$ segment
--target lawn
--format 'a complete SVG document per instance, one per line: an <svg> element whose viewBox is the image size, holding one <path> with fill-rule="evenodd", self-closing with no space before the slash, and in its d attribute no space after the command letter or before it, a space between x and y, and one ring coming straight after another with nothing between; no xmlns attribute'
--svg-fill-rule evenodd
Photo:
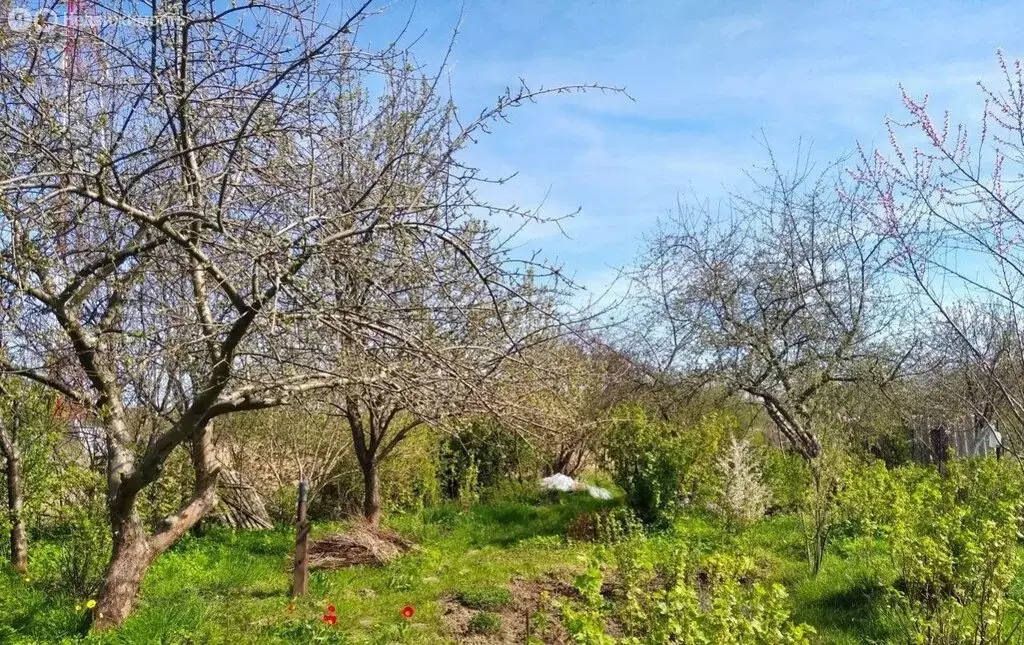
<svg viewBox="0 0 1024 645"><path fill-rule="evenodd" d="M289 609L290 561L294 538L290 531L248 532L212 531L201 537L188 537L155 563L145 581L138 610L117 634L90 642L138 643L272 643L345 642L361 643L438 642L446 638L439 610L439 600L460 590L506 584L516 576L530 578L557 571L570 577L590 545L567 545L561 537L567 523L579 514L604 504L582 494L547 500L539 504L511 501L480 505L466 512L455 506L442 506L417 514L391 516L390 525L417 543L419 548L383 568L359 567L333 572L312 572L309 595ZM76 637L83 612L74 609L85 600L49 595L45 586L7 574L0 579L0 642L55 642ZM320 624L327 604L335 604L339 622L333 629ZM316 525L313 536L341 528L337 525ZM415 608L413 619L406 621L400 614L406 604Z"/></svg>
<svg viewBox="0 0 1024 645"><path fill-rule="evenodd" d="M138 610L119 632L85 642L124 643L424 643L457 642L442 616L444 599L509 585L511 581L554 577L570 582L596 546L584 543L569 543L563 538L567 524L579 514L609 504L578 494L479 504L468 510L449 504L413 514L391 515L388 524L419 545L415 550L384 567L359 567L311 574L309 595L290 606L288 568L293 537L289 531L239 532L215 529L200 537L190 536L158 560L146 578ZM713 518L693 514L678 521L673 529L650 539L659 542L683 541L691 548L708 550L731 549L755 556L771 578L786 585L796 620L816 627L818 642L844 644L890 641L883 589L893 582L884 545L856 539L837 542L818 577L809 576L797 519L789 515L770 517L738 535L727 535ZM0 580L0 642L25 643L70 642L79 638L84 599L51 595L45 583L5 574ZM321 618L329 604L336 605L337 626L324 625ZM337 524L316 526L315 535L344 528ZM415 608L414 616L407 620L400 614L405 605Z"/></svg>

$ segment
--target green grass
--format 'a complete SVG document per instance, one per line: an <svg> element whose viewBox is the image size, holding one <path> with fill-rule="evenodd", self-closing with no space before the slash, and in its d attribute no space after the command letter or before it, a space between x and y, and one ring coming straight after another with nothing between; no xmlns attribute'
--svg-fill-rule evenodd
<svg viewBox="0 0 1024 645"><path fill-rule="evenodd" d="M580 493L522 501L496 502L466 511L447 505L418 514L393 516L388 523L420 547L385 567L358 567L332 572L312 572L309 595L296 601L294 610L289 610L289 566L293 537L290 531L250 532L213 531L200 538L188 537L156 561L146 578L137 612L115 634L87 641L108 643L337 643L454 642L444 634L439 602L457 590L478 590L506 586L514 576L539 577L553 570L569 570L581 567L581 557L592 547L566 544L562 537L566 524L580 513L596 510L607 504ZM78 638L82 615L74 607L85 599L56 596L35 580L27 583L8 573L0 577L0 642L45 643ZM335 604L339 621L333 629L319 624L327 604ZM413 620L405 620L399 612L408 604L416 610ZM314 526L314 536L340 527Z"/></svg>
<svg viewBox="0 0 1024 645"><path fill-rule="evenodd" d="M502 629L497 613L510 601L507 584L516 577L541 577L557 571L567 578L583 568L594 546L565 543L565 525L581 513L597 510L609 504L579 494L492 501L467 511L455 505L440 506L415 514L392 514L388 524L420 546L386 567L360 567L311 574L309 595L290 605L288 568L293 544L292 531L247 532L213 531L202 537L187 537L156 562L145 580L138 610L118 632L100 637L80 638L83 612L74 608L87 599L62 596L52 591L42 555L34 561L29 583L8 572L0 575L0 643L90 642L99 643L452 643L442 620L443 601L451 598L476 611L470 629L483 634ZM753 556L767 578L787 587L795 620L815 626L820 644L888 643L893 637L884 592L895 580L885 545L863 539L835 541L818 576L809 575L798 520L791 516L770 517L738 534L726 534L716 518L695 513L680 520L668 531L650 538L656 549L684 543L689 549L707 552L729 549ZM332 629L321 622L327 604L336 605L338 622ZM344 527L336 525L315 525L314 536ZM415 607L415 617L405 621L400 612L406 604ZM1024 584L1013 593L1024 595Z"/></svg>
<svg viewBox="0 0 1024 645"><path fill-rule="evenodd" d="M484 635L490 635L500 633L502 626L501 616L485 611L473 615L469 622L468 627L470 633Z"/></svg>
<svg viewBox="0 0 1024 645"><path fill-rule="evenodd" d="M457 601L466 607L477 610L490 611L498 610L510 604L512 599L511 594L506 587L488 587L459 590L455 595Z"/></svg>
<svg viewBox="0 0 1024 645"><path fill-rule="evenodd" d="M851 645L869 642L886 642L892 638L885 619L884 589L892 582L891 563L883 545L862 540L838 541L832 545L817 576L811 576L798 520L793 515L768 518L748 529L740 539L742 549L767 562L771 577L786 587L792 599L795 620L814 626L821 642L840 645Z"/></svg>

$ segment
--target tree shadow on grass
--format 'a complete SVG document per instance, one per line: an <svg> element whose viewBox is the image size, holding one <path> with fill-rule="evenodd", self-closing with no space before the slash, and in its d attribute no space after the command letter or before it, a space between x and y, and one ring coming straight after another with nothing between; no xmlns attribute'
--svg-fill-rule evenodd
<svg viewBox="0 0 1024 645"><path fill-rule="evenodd" d="M545 496L539 503L505 502L478 506L471 512L469 520L474 528L472 543L474 547L494 546L507 548L527 539L546 536L564 536L569 523L581 514L615 506L617 503L595 499L584 493L568 493L555 496Z"/></svg>
<svg viewBox="0 0 1024 645"><path fill-rule="evenodd" d="M799 604L795 617L797 621L809 623L821 632L841 633L854 639L858 642L885 642L891 636L882 619L881 610L884 606L886 588L877 581L863 580L845 588L839 589L815 599Z"/></svg>

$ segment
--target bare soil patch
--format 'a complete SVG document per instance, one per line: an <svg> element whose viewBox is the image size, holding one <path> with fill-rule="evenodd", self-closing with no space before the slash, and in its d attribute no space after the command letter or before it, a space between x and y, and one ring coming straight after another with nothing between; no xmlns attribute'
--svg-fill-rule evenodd
<svg viewBox="0 0 1024 645"><path fill-rule="evenodd" d="M528 632L548 645L568 645L571 641L560 621L559 613L542 600L545 592L550 599L576 598L577 594L572 585L553 576L538 580L515 579L507 586L512 596L512 601L504 608L491 612L500 616L502 624L500 632L490 635L481 635L470 633L469 622L478 611L464 607L451 595L441 600L443 619L448 630L458 642L476 645L520 645L526 642ZM535 614L539 610L546 613L546 619L539 624Z"/></svg>

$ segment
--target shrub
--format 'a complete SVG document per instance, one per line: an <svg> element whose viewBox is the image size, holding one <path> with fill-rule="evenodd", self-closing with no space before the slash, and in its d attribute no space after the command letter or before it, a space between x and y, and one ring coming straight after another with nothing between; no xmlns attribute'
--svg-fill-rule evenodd
<svg viewBox="0 0 1024 645"><path fill-rule="evenodd" d="M536 461L530 446L521 436L487 420L475 419L467 422L453 434L442 441L440 453L440 471L441 489L444 495L451 499L462 499L471 494L475 495L481 490L491 488L532 468Z"/></svg>
<svg viewBox="0 0 1024 645"><path fill-rule="evenodd" d="M440 446L435 432L429 427L420 427L404 439L391 454L381 464L382 494L387 510L418 511L438 502L441 496L440 483Z"/></svg>
<svg viewBox="0 0 1024 645"><path fill-rule="evenodd" d="M432 428L422 426L408 435L380 464L381 492L384 509L388 512L419 511L437 503L441 499L440 478L440 442ZM354 455L350 454L339 462L329 484L312 500L309 513L312 517L338 519L348 515L362 513L363 489L362 473ZM281 491L281 504L271 503L272 511L268 508L275 520L283 519L287 524L295 521L296 486L292 485Z"/></svg>
<svg viewBox="0 0 1024 645"><path fill-rule="evenodd" d="M950 462L945 479L932 468L909 466L888 471L879 465L854 478L843 496L848 522L860 530L884 539L891 545L891 558L898 577L889 605L896 613L909 641L921 643L973 643L1006 642L1004 619L1009 592L1019 560L1016 544L1021 526L1021 501L1024 489L1020 475L1012 466L989 459Z"/></svg>
<svg viewBox="0 0 1024 645"><path fill-rule="evenodd" d="M650 525L666 525L683 507L712 499L716 478L713 460L724 433L735 426L735 420L730 416L718 414L706 416L697 426L685 429L667 423L648 420L643 410L637 407L624 407L616 410L604 443L604 457L617 485L623 489L629 504L644 523Z"/></svg>
<svg viewBox="0 0 1024 645"><path fill-rule="evenodd" d="M757 521L763 517L771 500L771 493L763 481L752 447L746 439L738 439L733 435L724 453L717 462L718 471L721 481L721 486L715 506L719 513L723 515L729 525L734 527L745 526Z"/></svg>
<svg viewBox="0 0 1024 645"><path fill-rule="evenodd" d="M289 526L294 524L296 520L298 497L297 485L288 485L272 491L264 501L269 516L276 526ZM333 489L320 496L314 498L310 506L310 514L315 517L322 517L330 514L323 509L322 500L329 498L337 500L337 497L332 495Z"/></svg>
<svg viewBox="0 0 1024 645"><path fill-rule="evenodd" d="M799 455L767 446L761 453L762 474L771 494L771 509L783 513L795 512L799 509L811 484L811 474L804 460Z"/></svg>
<svg viewBox="0 0 1024 645"><path fill-rule="evenodd" d="M573 520L567 527L567 537L572 540L584 542L598 542L604 544L613 544L638 535L642 535L644 530L642 524L630 508L621 506L615 508L583 513Z"/></svg>
<svg viewBox="0 0 1024 645"><path fill-rule="evenodd" d="M195 477L190 455L184 447L178 446L164 463L161 477L140 496L138 504L139 513L145 519L151 530L157 529L164 518L176 512L188 503L194 491Z"/></svg>
<svg viewBox="0 0 1024 645"><path fill-rule="evenodd" d="M640 642L649 644L677 642L684 643L747 643L763 645L810 644L809 636L815 632L810 626L794 623L791 618L786 590L778 583L749 582L754 573L753 559L722 554L715 554L700 562L681 558L682 568L676 572L674 582L650 595L647 627Z"/></svg>
<svg viewBox="0 0 1024 645"><path fill-rule="evenodd" d="M486 611L493 611L501 609L510 604L512 600L511 594L508 589L501 587L482 587L470 589L461 590L456 593L456 598L458 602L467 608Z"/></svg>
<svg viewBox="0 0 1024 645"><path fill-rule="evenodd" d="M76 464L69 464L65 469L59 487L53 491L55 496L54 509L59 509L59 515L53 514L39 526L35 536L38 540L30 546L30 570L34 576L56 592L79 598L90 596L98 587L111 552L111 540L106 508L102 494L103 478L100 474Z"/></svg>
<svg viewBox="0 0 1024 645"><path fill-rule="evenodd" d="M468 623L468 632L481 635L491 635L496 634L501 631L502 623L500 616L486 611L475 614Z"/></svg>
<svg viewBox="0 0 1024 645"><path fill-rule="evenodd" d="M719 553L699 558L684 549L676 549L661 558L642 539L621 543L614 553L622 585L613 602L607 601L601 593L604 573L596 562L575 580L582 601L575 603L564 603L562 607L567 629L576 643L643 645L661 645L665 643L748 643L762 645L789 644L808 644L813 627L795 624L791 619L785 590L781 586L756 580L757 571L751 558ZM623 629L624 637L618 641L606 633L604 625L612 619Z"/></svg>

